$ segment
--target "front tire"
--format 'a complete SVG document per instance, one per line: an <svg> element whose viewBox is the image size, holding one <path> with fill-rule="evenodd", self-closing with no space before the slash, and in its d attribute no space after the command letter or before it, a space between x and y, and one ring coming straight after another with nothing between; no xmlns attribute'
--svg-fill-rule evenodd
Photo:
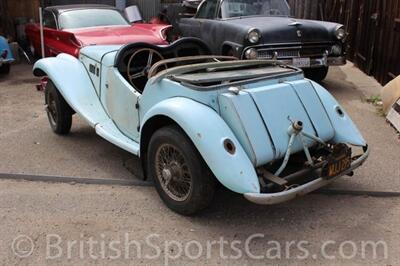
<svg viewBox="0 0 400 266"><path fill-rule="evenodd" d="M326 78L329 71L329 67L318 67L320 68L316 68L304 69L304 73L306 77L317 82L321 82L322 81Z"/></svg>
<svg viewBox="0 0 400 266"><path fill-rule="evenodd" d="M59 135L65 135L69 133L71 128L72 122L72 114L73 114L72 110L68 104L54 85L51 80L48 80L45 90L45 100L47 108L46 107L47 114L49 121L51 127L54 132Z"/></svg>
<svg viewBox="0 0 400 266"><path fill-rule="evenodd" d="M154 180L155 186L158 193L165 204L172 210L183 215L191 215L207 207L213 199L215 188L215 179L208 167L192 142L181 129L176 126L167 126L156 131L152 137L149 144L148 155L146 162L147 172Z"/></svg>
<svg viewBox="0 0 400 266"><path fill-rule="evenodd" d="M10 64L6 63L8 64L3 64L0 68L0 74L8 75L10 72L11 67Z"/></svg>

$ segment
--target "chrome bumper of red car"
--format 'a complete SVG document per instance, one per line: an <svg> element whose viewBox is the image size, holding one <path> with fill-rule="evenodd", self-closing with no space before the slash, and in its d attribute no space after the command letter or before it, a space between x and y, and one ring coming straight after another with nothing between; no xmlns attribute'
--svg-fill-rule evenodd
<svg viewBox="0 0 400 266"><path fill-rule="evenodd" d="M272 205L281 203L292 200L294 198L308 194L333 182L339 178L345 175L349 174L354 170L359 167L365 162L369 155L369 148L366 148L364 154L357 159L353 161L350 168L338 176L334 178L330 179L319 178L303 185L291 189L286 191L275 193L248 193L244 194L245 198L250 201L257 204L264 205ZM320 174L321 168L315 171Z"/></svg>

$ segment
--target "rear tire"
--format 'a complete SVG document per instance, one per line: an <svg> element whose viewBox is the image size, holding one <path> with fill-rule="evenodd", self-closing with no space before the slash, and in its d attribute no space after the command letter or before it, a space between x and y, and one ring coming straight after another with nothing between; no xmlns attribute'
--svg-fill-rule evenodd
<svg viewBox="0 0 400 266"><path fill-rule="evenodd" d="M176 126L167 126L156 131L150 140L146 163L147 173L153 178L157 192L165 204L172 210L183 215L191 215L207 207L212 200L215 190L215 178L192 142L181 129Z"/></svg>
<svg viewBox="0 0 400 266"><path fill-rule="evenodd" d="M72 122L72 116L73 112L69 105L66 102L60 93L53 84L51 80L48 80L45 90L45 99L47 107L46 110L50 125L52 129L56 134L61 135L65 135L69 133L71 128Z"/></svg>
<svg viewBox="0 0 400 266"><path fill-rule="evenodd" d="M304 73L306 77L317 82L321 82L322 81L326 78L329 71L329 67L319 67L321 68L316 68L304 69Z"/></svg>
<svg viewBox="0 0 400 266"><path fill-rule="evenodd" d="M11 66L9 65L11 64L6 63L8 64L3 64L0 68L0 74L7 75L10 73Z"/></svg>

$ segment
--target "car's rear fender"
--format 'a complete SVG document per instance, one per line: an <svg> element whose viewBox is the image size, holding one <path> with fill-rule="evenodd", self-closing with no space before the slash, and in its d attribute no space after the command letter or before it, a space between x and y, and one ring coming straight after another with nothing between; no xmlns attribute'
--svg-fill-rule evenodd
<svg viewBox="0 0 400 266"><path fill-rule="evenodd" d="M332 125L335 131L333 142L338 143L347 143L352 145L364 147L367 143L354 123L350 117L343 108L328 91L321 86L317 82L310 81L315 89L330 119Z"/></svg>
<svg viewBox="0 0 400 266"><path fill-rule="evenodd" d="M67 54L61 54L56 57L42 59L36 62L33 68L33 72L35 76L47 76L53 83L73 110L77 112L82 117L93 127L98 123L108 120L108 118L100 102L88 73L83 64L76 58Z"/></svg>
<svg viewBox="0 0 400 266"><path fill-rule="evenodd" d="M190 99L181 97L175 97L163 101L152 107L144 116L142 120L142 128L146 127L146 123L156 116L166 116L178 124L192 141L207 164L218 180L226 187L235 192L243 194L252 191L259 193L260 188L256 172L248 156L231 130L216 111L205 105ZM235 146L235 150L234 154L229 153L224 146L224 140L230 140Z"/></svg>

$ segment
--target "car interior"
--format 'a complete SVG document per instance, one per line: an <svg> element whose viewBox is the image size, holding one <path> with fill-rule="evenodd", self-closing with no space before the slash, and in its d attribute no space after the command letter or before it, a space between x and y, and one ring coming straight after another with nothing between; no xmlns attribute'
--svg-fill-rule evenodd
<svg viewBox="0 0 400 266"><path fill-rule="evenodd" d="M278 75L286 74L295 72L300 70L282 65L275 61L262 60L248 60L240 61L239 59L235 65L230 62L238 59L230 56L219 56L211 55L209 48L203 41L195 38L183 38L168 46L158 46L145 43L132 43L124 46L118 51L114 65L125 79L139 92L142 93L149 79L155 76L165 70L174 68L174 70L168 72L170 78L176 81L195 88L199 88L214 87L220 85L224 85L251 79L274 77Z"/></svg>
<svg viewBox="0 0 400 266"><path fill-rule="evenodd" d="M142 92L148 80L148 74L152 66L161 60L188 57L210 55L211 53L207 45L201 40L194 38L183 38L167 46L158 46L146 43L133 43L123 46L117 53L114 65L125 79L140 92ZM179 65L179 61L177 61L158 69L160 71L168 67L173 67ZM185 64L191 63L186 61L185 60Z"/></svg>

